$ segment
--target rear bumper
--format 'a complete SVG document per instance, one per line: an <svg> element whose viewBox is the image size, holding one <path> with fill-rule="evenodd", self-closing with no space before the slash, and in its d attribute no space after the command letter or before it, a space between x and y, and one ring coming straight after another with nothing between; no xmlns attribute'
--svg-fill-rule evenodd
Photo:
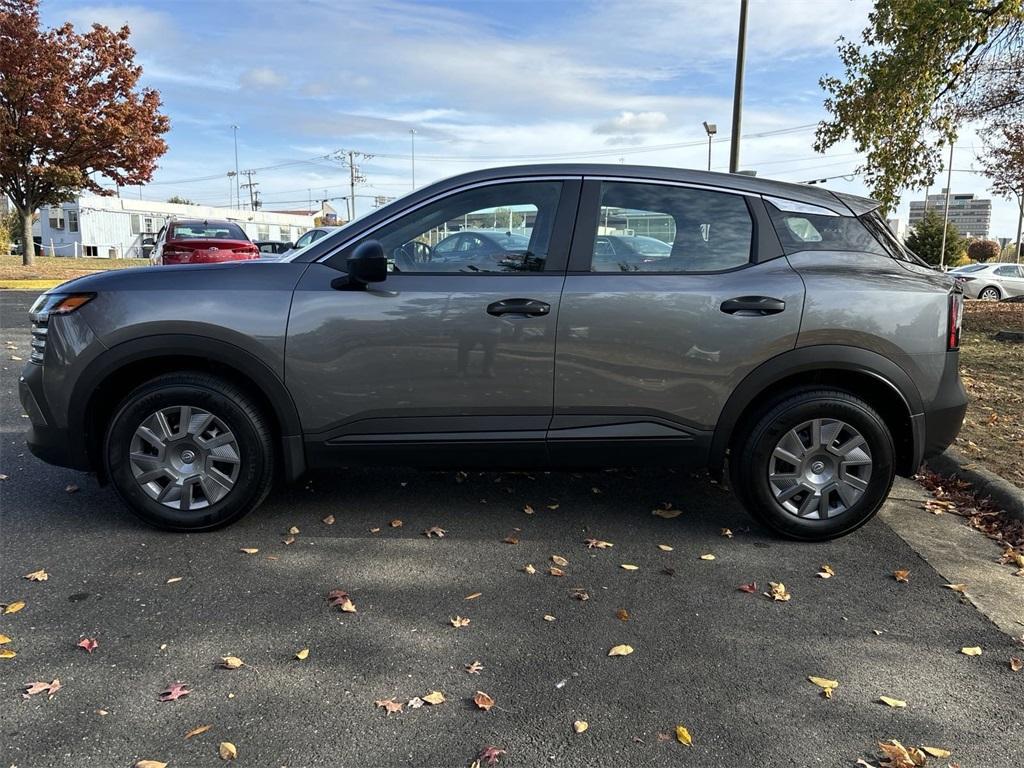
<svg viewBox="0 0 1024 768"><path fill-rule="evenodd" d="M936 396L927 406L923 415L924 427L924 439L922 449L922 458L928 458L944 451L955 439L961 428L967 408L968 401L959 373L959 350L947 352L946 362Z"/></svg>

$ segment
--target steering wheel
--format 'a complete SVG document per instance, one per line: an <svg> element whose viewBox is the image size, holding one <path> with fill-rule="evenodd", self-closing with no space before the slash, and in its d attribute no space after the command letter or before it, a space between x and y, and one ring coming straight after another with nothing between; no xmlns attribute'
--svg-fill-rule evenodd
<svg viewBox="0 0 1024 768"><path fill-rule="evenodd" d="M416 267L415 262L405 246L400 246L393 250L392 255L395 266L398 272L411 271L415 271Z"/></svg>

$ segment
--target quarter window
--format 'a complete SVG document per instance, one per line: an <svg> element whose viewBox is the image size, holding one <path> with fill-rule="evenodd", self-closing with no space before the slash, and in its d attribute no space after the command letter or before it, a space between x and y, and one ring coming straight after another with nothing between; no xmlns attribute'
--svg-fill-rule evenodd
<svg viewBox="0 0 1024 768"><path fill-rule="evenodd" d="M742 196L699 189L629 182L604 182L601 188L601 200L590 271L602 273L645 272L689 273L727 270L745 265L750 261L753 238L753 226L748 206Z"/></svg>
<svg viewBox="0 0 1024 768"><path fill-rule="evenodd" d="M816 214L810 212L781 210L766 199L765 204L770 214L774 227L786 254L810 250L845 251L865 252L885 256L895 255L885 248L859 219L851 216Z"/></svg>
<svg viewBox="0 0 1024 768"><path fill-rule="evenodd" d="M463 273L467 274L537 272L544 269L562 185L557 180L490 185L453 194L425 206L376 231L370 236L380 241L389 260L389 270L404 273ZM347 253L341 255L342 262Z"/></svg>

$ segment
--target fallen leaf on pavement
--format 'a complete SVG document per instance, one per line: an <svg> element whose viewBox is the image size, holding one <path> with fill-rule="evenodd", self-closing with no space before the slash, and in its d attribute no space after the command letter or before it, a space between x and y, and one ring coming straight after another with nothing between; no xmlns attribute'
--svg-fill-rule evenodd
<svg viewBox="0 0 1024 768"><path fill-rule="evenodd" d="M967 584L963 583L957 584L946 584L942 586L956 592L963 594L966 593Z"/></svg>
<svg viewBox="0 0 1024 768"><path fill-rule="evenodd" d="M25 608L26 604L24 601L16 601L9 604L4 605L3 610L3 614L13 614L18 612Z"/></svg>
<svg viewBox="0 0 1024 768"><path fill-rule="evenodd" d="M172 577L168 579L167 579L165 583L170 584L179 582L183 580L183 577Z"/></svg>
<svg viewBox="0 0 1024 768"><path fill-rule="evenodd" d="M568 566L568 560L560 555L552 555L550 559L557 566L565 567Z"/></svg>
<svg viewBox="0 0 1024 768"><path fill-rule="evenodd" d="M471 621L469 618L465 618L458 615L449 619L453 627L457 628L461 628L469 625Z"/></svg>
<svg viewBox="0 0 1024 768"><path fill-rule="evenodd" d="M187 732L184 737L185 739L189 739L202 734L211 730L212 726L213 725L207 724L195 728Z"/></svg>
<svg viewBox="0 0 1024 768"><path fill-rule="evenodd" d="M238 669L244 666L244 662L238 657L232 656L222 657L221 661L221 665L223 668L233 670Z"/></svg>
<svg viewBox="0 0 1024 768"><path fill-rule="evenodd" d="M743 584L738 587L738 590L741 591L752 594L758 591L757 582L752 582L747 584Z"/></svg>
<svg viewBox="0 0 1024 768"><path fill-rule="evenodd" d="M635 651L630 645L624 644L620 644L612 647L608 653L608 657L617 656L626 656L631 654Z"/></svg>
<svg viewBox="0 0 1024 768"><path fill-rule="evenodd" d="M606 549L615 546L610 542L605 541L593 538L585 539L586 546L590 549Z"/></svg>
<svg viewBox="0 0 1024 768"><path fill-rule="evenodd" d="M686 746L692 746L692 738L690 733L686 727L680 724L675 727L675 735L678 742Z"/></svg>
<svg viewBox="0 0 1024 768"><path fill-rule="evenodd" d="M290 545L294 543L296 540L294 536L289 536L282 540L282 543L286 545Z"/></svg>
<svg viewBox="0 0 1024 768"><path fill-rule="evenodd" d="M616 614L617 618L622 621L628 621L630 617L629 612L625 609L619 609Z"/></svg>
<svg viewBox="0 0 1024 768"><path fill-rule="evenodd" d="M84 649L91 654L92 651L98 646L98 642L92 638L83 638L75 645Z"/></svg>
<svg viewBox="0 0 1024 768"><path fill-rule="evenodd" d="M520 543L520 538L513 533L505 537L501 542L512 545L516 545Z"/></svg>
<svg viewBox="0 0 1024 768"><path fill-rule="evenodd" d="M664 544L658 544L657 547L662 551L669 552L673 551L674 548L672 546Z"/></svg>
<svg viewBox="0 0 1024 768"><path fill-rule="evenodd" d="M479 661L475 660L466 666L466 672L469 674L479 674L480 671L484 669L483 665Z"/></svg>
<svg viewBox="0 0 1024 768"><path fill-rule="evenodd" d="M552 615L546 613L543 617L544 620L548 622L552 622L556 621L556 617Z"/></svg>
<svg viewBox="0 0 1024 768"><path fill-rule="evenodd" d="M786 589L784 583L780 582L770 582L771 593L764 593L766 597L773 599L775 601L786 602L791 599L791 594Z"/></svg>
<svg viewBox="0 0 1024 768"><path fill-rule="evenodd" d="M433 691L422 697L425 702L432 705L438 705L442 703L446 700L442 692L438 691Z"/></svg>
<svg viewBox="0 0 1024 768"><path fill-rule="evenodd" d="M630 571L634 571L639 570L639 566L632 564L621 564L620 567L625 570Z"/></svg>
<svg viewBox="0 0 1024 768"><path fill-rule="evenodd" d="M879 743L879 747L886 756L887 762L883 763L883 768L914 768L925 765L926 758L924 754L919 750L913 748L909 749L903 746L900 742L894 740L889 743Z"/></svg>
<svg viewBox="0 0 1024 768"><path fill-rule="evenodd" d="M927 746L923 746L921 749L928 754L934 757L941 758L950 757L952 753L948 750L941 748Z"/></svg>
<svg viewBox="0 0 1024 768"><path fill-rule="evenodd" d="M682 514L682 510L674 509L670 507L667 508L663 507L652 511L652 515L665 519L672 519L677 517Z"/></svg>
<svg viewBox="0 0 1024 768"><path fill-rule="evenodd" d="M11 649L3 648L5 649L0 649L0 659L4 659L4 660L16 658L17 652Z"/></svg>
<svg viewBox="0 0 1024 768"><path fill-rule="evenodd" d="M571 596L575 599L582 601L586 601L590 599L589 593L585 589L577 588L571 591Z"/></svg>
<svg viewBox="0 0 1024 768"><path fill-rule="evenodd" d="M379 527L373 527L369 529L369 533L375 534L379 533L382 529Z"/></svg>
<svg viewBox="0 0 1024 768"><path fill-rule="evenodd" d="M900 583L909 583L910 570L895 570L893 573L895 580Z"/></svg>
<svg viewBox="0 0 1024 768"><path fill-rule="evenodd" d="M374 702L375 707L385 709L387 715L394 713L398 713L402 712L403 706L402 702L397 702L393 697L385 700L378 700Z"/></svg>
<svg viewBox="0 0 1024 768"><path fill-rule="evenodd" d="M38 582L47 581L49 577L48 573L45 570L41 569L25 575L24 578L28 580Z"/></svg>
<svg viewBox="0 0 1024 768"><path fill-rule="evenodd" d="M288 529L288 534L292 535L293 536L300 534L300 530L297 526L293 526Z"/></svg>
<svg viewBox="0 0 1024 768"><path fill-rule="evenodd" d="M393 528L401 528L404 524L401 519L394 519L389 522L389 526Z"/></svg>
<svg viewBox="0 0 1024 768"><path fill-rule="evenodd" d="M826 579L833 577L835 573L832 567L828 564L824 564L816 574L819 578Z"/></svg>
<svg viewBox="0 0 1024 768"><path fill-rule="evenodd" d="M506 754L506 750L493 746L488 746L482 749L478 755L477 761L482 760L486 761L486 765L495 765L498 761L499 757Z"/></svg>
<svg viewBox="0 0 1024 768"><path fill-rule="evenodd" d="M547 505L546 504L546 508L552 511L559 509L560 505L561 504L555 503Z"/></svg>
<svg viewBox="0 0 1024 768"><path fill-rule="evenodd" d="M523 508L523 512L528 515L533 515L535 512L534 508L530 505L526 504Z"/></svg>
<svg viewBox="0 0 1024 768"><path fill-rule="evenodd" d="M68 484L65 488L65 492L69 493L69 494L77 492L79 489L78 485L71 483L73 484Z"/></svg>
<svg viewBox="0 0 1024 768"><path fill-rule="evenodd" d="M1010 669L1014 672L1020 672L1024 667L1024 659L1019 658L1011 656L1009 662Z"/></svg>
<svg viewBox="0 0 1024 768"><path fill-rule="evenodd" d="M302 661L307 659L309 655L309 648L303 648L295 654L295 659Z"/></svg>
<svg viewBox="0 0 1024 768"><path fill-rule="evenodd" d="M175 701L191 693L186 684L176 682L159 694L159 701L164 702Z"/></svg>
<svg viewBox="0 0 1024 768"><path fill-rule="evenodd" d="M908 705L905 701L885 696L880 696L879 699L881 702L887 705L892 708L904 708Z"/></svg>
<svg viewBox="0 0 1024 768"><path fill-rule="evenodd" d="M259 553L259 548L248 547L240 548L240 552L251 555Z"/></svg>
<svg viewBox="0 0 1024 768"><path fill-rule="evenodd" d="M425 702L419 697L412 697L405 705L411 709L418 709L424 706Z"/></svg>
<svg viewBox="0 0 1024 768"><path fill-rule="evenodd" d="M728 528L721 528L720 535L727 538L733 538L733 532Z"/></svg>
<svg viewBox="0 0 1024 768"><path fill-rule="evenodd" d="M234 760L237 758L238 754L237 748L233 743L225 741L220 743L218 747L218 753L221 759L225 761Z"/></svg>
<svg viewBox="0 0 1024 768"><path fill-rule="evenodd" d="M580 734L588 730L589 726L587 721L580 720L576 720L573 724L573 729L575 733Z"/></svg>
<svg viewBox="0 0 1024 768"><path fill-rule="evenodd" d="M531 564L527 564L521 569L526 573L532 575L536 573L536 568Z"/></svg>
<svg viewBox="0 0 1024 768"><path fill-rule="evenodd" d="M971 656L980 656L982 653L982 649L979 647L964 647L960 649L960 653L964 655Z"/></svg>
<svg viewBox="0 0 1024 768"><path fill-rule="evenodd" d="M557 577L565 577L565 572L561 569L552 565L548 570L549 575Z"/></svg>
<svg viewBox="0 0 1024 768"><path fill-rule="evenodd" d="M327 525L331 525L335 524L336 520L334 515L330 514L322 519L322 522Z"/></svg>
<svg viewBox="0 0 1024 768"><path fill-rule="evenodd" d="M481 691L477 691L474 696L473 699L474 704L481 710L488 711L495 705L494 699L486 693Z"/></svg>
<svg viewBox="0 0 1024 768"><path fill-rule="evenodd" d="M601 494L604 492L599 488L595 486L594 486L592 487L591 488L591 492L596 495Z"/></svg>
<svg viewBox="0 0 1024 768"><path fill-rule="evenodd" d="M3 634L0 634L0 645L2 645L11 642L11 638Z"/></svg>
<svg viewBox="0 0 1024 768"><path fill-rule="evenodd" d="M482 593L480 592L475 592L468 595L463 599L466 600L474 600L480 597L481 597Z"/></svg>
<svg viewBox="0 0 1024 768"><path fill-rule="evenodd" d="M59 679L55 678L50 682L33 682L25 684L25 690L21 696L26 699L41 693L46 693L51 700L62 687Z"/></svg>
<svg viewBox="0 0 1024 768"><path fill-rule="evenodd" d="M331 605L339 607L344 612L356 614L357 610L346 591L339 589L334 589L328 595L328 599Z"/></svg>
<svg viewBox="0 0 1024 768"><path fill-rule="evenodd" d="M133 764L133 768L167 768L168 763L159 761L146 759L142 759L137 761Z"/></svg>
<svg viewBox="0 0 1024 768"><path fill-rule="evenodd" d="M701 554L699 559L706 561L712 561L716 559L716 555L709 553Z"/></svg>
<svg viewBox="0 0 1024 768"><path fill-rule="evenodd" d="M437 526L433 526L426 529L422 533L428 538L432 538L434 537L441 538L445 537L447 531L444 529Z"/></svg>
<svg viewBox="0 0 1024 768"><path fill-rule="evenodd" d="M825 698L831 698L833 691L839 687L839 681L813 676L809 676L808 680L815 685L822 689L822 692Z"/></svg>

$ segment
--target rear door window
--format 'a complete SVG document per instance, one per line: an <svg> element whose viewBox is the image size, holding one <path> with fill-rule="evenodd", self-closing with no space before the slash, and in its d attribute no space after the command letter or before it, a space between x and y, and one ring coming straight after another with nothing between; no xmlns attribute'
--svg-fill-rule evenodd
<svg viewBox="0 0 1024 768"><path fill-rule="evenodd" d="M864 223L852 216L843 216L818 206L799 204L791 206L800 210L784 210L770 200L764 200L783 249L787 254L810 250L850 251L889 256L894 255L880 243ZM787 202L779 201L785 208Z"/></svg>

